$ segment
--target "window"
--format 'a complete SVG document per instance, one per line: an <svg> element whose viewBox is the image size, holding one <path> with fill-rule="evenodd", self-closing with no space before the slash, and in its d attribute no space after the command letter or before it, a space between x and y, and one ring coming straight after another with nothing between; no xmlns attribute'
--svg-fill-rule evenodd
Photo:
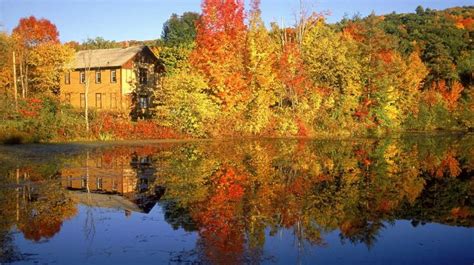
<svg viewBox="0 0 474 265"><path fill-rule="evenodd" d="M149 98L147 97L142 97L144 96L140 97L139 98L139 107L143 109L144 109L148 108Z"/></svg>
<svg viewBox="0 0 474 265"><path fill-rule="evenodd" d="M117 93L111 93L110 96L110 108L113 109L117 108Z"/></svg>
<svg viewBox="0 0 474 265"><path fill-rule="evenodd" d="M82 177L81 182L81 188L86 188L87 186L87 178L86 177Z"/></svg>
<svg viewBox="0 0 474 265"><path fill-rule="evenodd" d="M71 93L65 93L65 97L64 102L68 104L72 103L71 102Z"/></svg>
<svg viewBox="0 0 474 265"><path fill-rule="evenodd" d="M80 106L81 108L85 108L85 95L84 93L80 93Z"/></svg>
<svg viewBox="0 0 474 265"><path fill-rule="evenodd" d="M96 101L95 104L97 105L95 105L97 109L101 109L102 107L102 95L101 93L97 93L95 94L96 98L95 96Z"/></svg>
<svg viewBox="0 0 474 265"><path fill-rule="evenodd" d="M143 68L139 68L139 83L142 84L146 84L147 82L147 69Z"/></svg>
<svg viewBox="0 0 474 265"><path fill-rule="evenodd" d="M81 71L80 74L80 84L84 84L86 80L85 71Z"/></svg>
<svg viewBox="0 0 474 265"><path fill-rule="evenodd" d="M98 190L102 190L103 186L103 180L102 178L98 178L97 181L96 185Z"/></svg>
<svg viewBox="0 0 474 265"><path fill-rule="evenodd" d="M96 163L96 167L98 168L102 168L102 157L100 157L95 161Z"/></svg>
<svg viewBox="0 0 474 265"><path fill-rule="evenodd" d="M116 178L112 179L112 189L113 191L117 191L117 183L115 179Z"/></svg>
<svg viewBox="0 0 474 265"><path fill-rule="evenodd" d="M117 81L116 70L111 70L110 75L110 82L112 83L116 83Z"/></svg>
<svg viewBox="0 0 474 265"><path fill-rule="evenodd" d="M66 72L65 75L65 84L70 84L70 72Z"/></svg>
<svg viewBox="0 0 474 265"><path fill-rule="evenodd" d="M67 180L68 178L68 188L72 188L73 184L72 177L70 176L68 176Z"/></svg>
<svg viewBox="0 0 474 265"><path fill-rule="evenodd" d="M96 84L100 84L101 82L101 73L100 71L96 71L95 74L95 82Z"/></svg>
<svg viewBox="0 0 474 265"><path fill-rule="evenodd" d="M150 164L151 162L150 157L146 156L148 157L141 157L140 159L140 163L143 164Z"/></svg>

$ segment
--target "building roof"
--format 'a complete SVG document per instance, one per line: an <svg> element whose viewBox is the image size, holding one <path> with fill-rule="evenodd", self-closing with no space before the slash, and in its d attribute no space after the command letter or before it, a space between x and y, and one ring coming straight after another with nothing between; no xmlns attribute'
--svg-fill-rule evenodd
<svg viewBox="0 0 474 265"><path fill-rule="evenodd" d="M110 208L120 210L127 210L133 212L144 213L146 212L134 203L119 195L104 194L94 193L88 193L80 191L70 191L69 194L74 201L87 206L105 208Z"/></svg>
<svg viewBox="0 0 474 265"><path fill-rule="evenodd" d="M153 54L150 49L146 46L131 46L133 47L123 48L102 49L90 50L85 50L77 52L72 67L76 69L93 68L121 67L121 66L131 59L138 53L144 50L144 49L148 49Z"/></svg>

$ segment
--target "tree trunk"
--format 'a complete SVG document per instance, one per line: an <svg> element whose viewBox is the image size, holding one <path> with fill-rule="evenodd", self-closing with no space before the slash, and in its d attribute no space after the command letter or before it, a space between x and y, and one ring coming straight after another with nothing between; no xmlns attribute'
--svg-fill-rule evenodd
<svg viewBox="0 0 474 265"><path fill-rule="evenodd" d="M15 53L13 50L13 74L14 90L15 108L16 112L18 112L18 94L17 81L16 66L16 62Z"/></svg>
<svg viewBox="0 0 474 265"><path fill-rule="evenodd" d="M85 83L85 94L84 92L85 100L85 113L86 131L88 137L89 135L89 127L88 110L88 102L89 86L90 82L89 81L89 75L88 71L85 71L86 78Z"/></svg>
<svg viewBox="0 0 474 265"><path fill-rule="evenodd" d="M20 65L19 63L20 69L20 77L22 92L22 98L25 98L25 88L23 67L23 60L20 60Z"/></svg>
<svg viewBox="0 0 474 265"><path fill-rule="evenodd" d="M89 126L88 107L89 107L88 100L89 93L90 79L91 62L92 58L92 51L89 50L88 52L87 59L85 53L83 56L83 60L86 66L84 70L84 76L85 74L84 83L84 105L85 109L84 111L86 127L86 132L88 139L89 137L90 125Z"/></svg>
<svg viewBox="0 0 474 265"><path fill-rule="evenodd" d="M26 64L25 67L25 97L29 96L28 95L29 86L28 79L28 64Z"/></svg>

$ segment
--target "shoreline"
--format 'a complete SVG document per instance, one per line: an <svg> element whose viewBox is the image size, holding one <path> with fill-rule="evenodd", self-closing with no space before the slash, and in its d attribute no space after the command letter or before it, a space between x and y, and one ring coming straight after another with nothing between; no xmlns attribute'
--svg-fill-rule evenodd
<svg viewBox="0 0 474 265"><path fill-rule="evenodd" d="M136 139L114 140L107 140L103 141L94 139L95 140L80 140L74 141L52 142L30 143L10 144L0 143L0 149L21 149L25 147L30 148L37 146L45 146L56 147L60 146L79 147L91 147L89 148L122 145L136 145L138 146L143 145L185 143L199 142L197 143L213 142L251 141L295 140L314 141L328 141L365 140L372 140L392 138L402 138L410 136L418 137L423 136L437 137L445 135L454 136L459 136L474 135L474 132L463 130L444 130L442 131L416 131L389 133L381 135L351 136L342 136L338 135L332 136L327 135L302 137L295 136L267 137L233 137L211 138L194 138L172 139Z"/></svg>

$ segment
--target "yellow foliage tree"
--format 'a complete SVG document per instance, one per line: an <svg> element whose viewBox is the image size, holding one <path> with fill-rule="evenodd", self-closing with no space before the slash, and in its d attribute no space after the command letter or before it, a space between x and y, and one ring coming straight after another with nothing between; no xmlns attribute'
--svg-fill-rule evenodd
<svg viewBox="0 0 474 265"><path fill-rule="evenodd" d="M251 92L251 96L247 105L243 127L245 132L253 134L258 134L266 127L270 120L272 113L270 107L277 103L276 90L279 86L273 66L276 57L275 52L277 48L276 43L273 42L261 18L261 12L259 7L260 0L252 0L252 9L250 13L249 26L247 37L247 51L246 66L248 85Z"/></svg>

